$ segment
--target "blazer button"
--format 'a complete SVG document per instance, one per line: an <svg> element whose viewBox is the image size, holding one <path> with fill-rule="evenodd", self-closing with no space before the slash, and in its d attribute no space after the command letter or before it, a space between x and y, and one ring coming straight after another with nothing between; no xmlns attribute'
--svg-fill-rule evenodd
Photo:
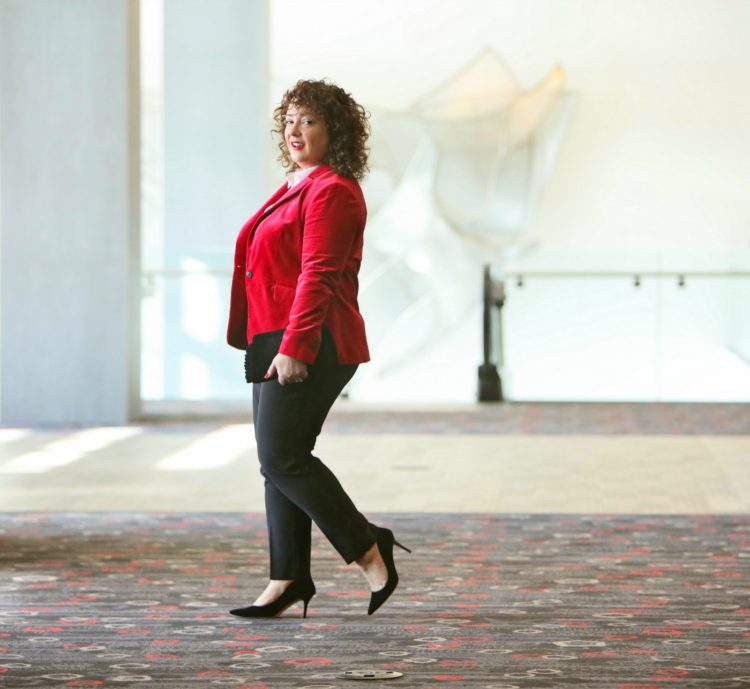
<svg viewBox="0 0 750 689"><path fill-rule="evenodd" d="M250 278L254 275L253 274L251 270L248 270L246 274L247 277Z"/></svg>

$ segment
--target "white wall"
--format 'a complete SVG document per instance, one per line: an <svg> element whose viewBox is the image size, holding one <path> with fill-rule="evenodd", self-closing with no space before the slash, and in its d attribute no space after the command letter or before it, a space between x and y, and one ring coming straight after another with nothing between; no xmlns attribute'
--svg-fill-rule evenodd
<svg viewBox="0 0 750 689"><path fill-rule="evenodd" d="M750 2L743 0L381 0L375 3L334 0L270 2L270 102L264 123L262 112L245 130L233 119L231 142L269 134L272 107L296 79L330 77L371 109L406 107L489 46L501 55L524 89L533 87L558 63L564 68L576 105L554 170L526 234L538 240L539 250L529 261L537 268L592 270L703 269L750 268L750 90L746 86L750 72ZM644 281L640 292L631 282L527 282L527 289L510 289L506 310L506 392L516 399L746 399L750 384L750 333L742 312L750 281L695 283L679 289L672 280ZM464 402L475 399L476 367L481 361L479 304L450 332L431 336L440 346L426 348L389 378L377 374L378 363L386 360L376 332L370 332L375 363L358 371L352 397L362 399ZM152 397L244 397L247 393L223 342L224 303L229 289L218 280L209 292L200 282L194 289L215 302L211 310L191 299L194 314L210 313L216 324L197 347L173 336L145 355L144 379L157 382ZM189 184L182 184L172 205L170 241L200 248L204 263L215 248L217 264L229 266L236 228L230 216L247 218L258 208L254 193L239 191L220 213L201 214L208 206L193 193L210 169L227 169L217 147L198 148L207 164ZM172 174L179 168L201 120L195 112L184 137L172 130ZM171 378L164 365L187 353L204 368L200 376L183 366ZM268 193L282 180L282 170L276 165L264 183ZM684 365L706 371L708 376L685 379ZM215 52L211 65L236 58ZM376 318L364 308L366 320L374 331ZM261 27L247 27L248 42ZM600 327L603 309L612 320ZM160 307L151 314L163 326ZM476 284L478 296L482 272L477 269ZM189 79L182 92L190 101ZM189 330L185 317L176 326ZM446 282L457 277L444 270Z"/></svg>
<svg viewBox="0 0 750 689"><path fill-rule="evenodd" d="M298 78L331 77L368 106L404 106L447 76L487 44L499 52L525 88L532 86L557 62L568 74L568 89L579 95L579 105L532 231L551 249L595 248L657 251L693 247L750 249L750 45L750 4L745 0L470 0L438 2L431 0L380 0L376 3L289 0L272 4L272 39L273 99Z"/></svg>
<svg viewBox="0 0 750 689"><path fill-rule="evenodd" d="M272 4L272 99L297 79L330 77L371 109L405 107L444 80L488 45L501 55L524 89L533 87L558 63L567 73L566 90L576 95L576 107L554 170L526 235L538 241L536 253L510 267L562 270L750 270L750 2L739 0L476 0L437 2L429 0L383 0L373 3L291 1ZM511 399L747 400L750 387L750 325L743 311L750 279L694 281L679 289L670 278L647 280L638 289L626 278L624 285L607 280L527 282L526 290L511 289L505 311L506 392ZM476 312L463 323L463 340L442 337L407 370L402 368L392 380L369 381L355 389L356 398L469 401L475 397L472 371L481 359ZM603 308L612 327L601 328ZM420 385L403 385L403 379L423 381Z"/></svg>

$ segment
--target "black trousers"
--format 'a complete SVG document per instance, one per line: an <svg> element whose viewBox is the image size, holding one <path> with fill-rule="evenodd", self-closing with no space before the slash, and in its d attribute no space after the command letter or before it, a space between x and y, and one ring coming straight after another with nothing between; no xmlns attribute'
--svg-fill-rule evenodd
<svg viewBox="0 0 750 689"><path fill-rule="evenodd" d="M315 522L344 560L349 563L359 558L375 543L375 536L367 520L357 509L335 476L312 452L329 410L357 369L357 365L339 365L334 358L320 356L321 363L309 367L307 379L301 383L281 385L276 380L253 384L253 416L260 470L265 479L265 501L269 538L271 579L299 579L308 577L310 571L311 521ZM334 346L325 337L322 346Z"/></svg>

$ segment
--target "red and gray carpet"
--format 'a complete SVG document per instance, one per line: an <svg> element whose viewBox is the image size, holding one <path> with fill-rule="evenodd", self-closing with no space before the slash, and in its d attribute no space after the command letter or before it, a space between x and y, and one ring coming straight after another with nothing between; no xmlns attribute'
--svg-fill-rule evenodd
<svg viewBox="0 0 750 689"><path fill-rule="evenodd" d="M325 424L325 433L391 433L563 435L567 434L628 435L750 435L750 403L686 403L664 402L642 403L616 402L506 402L483 404L463 410L425 411L411 411L404 409L392 411L359 410L334 407ZM249 403L231 403L228 407L206 402L202 414L199 403L190 403L191 412L187 414L184 403L158 403L163 409L163 415L154 412L149 404L143 418L152 427L161 423L167 428L179 430L178 420L187 428L199 425L204 429L207 424L219 427L229 422L246 423L251 415Z"/></svg>
<svg viewBox="0 0 750 689"><path fill-rule="evenodd" d="M319 590L304 621L298 605L277 620L249 621L227 615L228 608L251 603L266 579L265 524L262 515L217 514L0 513L0 687L119 687L275 689L327 689L353 686L337 675L346 669L392 669L404 674L386 685L429 689L448 686L493 689L596 687L617 689L750 688L750 516L620 516L392 514L370 517L391 527L415 553L396 552L402 582L391 600L373 618L366 615L368 596L359 573L344 566L316 531L313 575Z"/></svg>

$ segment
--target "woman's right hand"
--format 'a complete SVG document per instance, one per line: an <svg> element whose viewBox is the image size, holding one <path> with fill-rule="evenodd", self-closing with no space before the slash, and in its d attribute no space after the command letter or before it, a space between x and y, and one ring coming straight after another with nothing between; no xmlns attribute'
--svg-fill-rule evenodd
<svg viewBox="0 0 750 689"><path fill-rule="evenodd" d="M302 382L308 377L308 368L306 363L302 361L279 352L273 359L265 377L271 377L275 371L278 375L278 380L279 384L283 385Z"/></svg>

